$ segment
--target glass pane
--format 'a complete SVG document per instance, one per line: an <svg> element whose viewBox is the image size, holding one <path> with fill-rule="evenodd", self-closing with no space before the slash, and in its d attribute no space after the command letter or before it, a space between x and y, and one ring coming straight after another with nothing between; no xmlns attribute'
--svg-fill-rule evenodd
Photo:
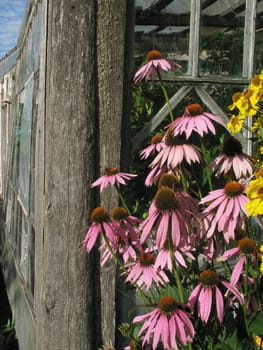
<svg viewBox="0 0 263 350"><path fill-rule="evenodd" d="M209 2L202 0L201 23L199 61L199 74L203 76L234 76L241 77L242 73L243 50L244 30L246 2L245 0L220 0ZM211 5L206 6L204 5L208 3Z"/></svg>
<svg viewBox="0 0 263 350"><path fill-rule="evenodd" d="M262 20L263 8L263 1L258 1L257 4L256 28L255 39L255 54L254 59L255 57L254 68L254 73L258 73L262 70L263 66L263 24Z"/></svg>
<svg viewBox="0 0 263 350"><path fill-rule="evenodd" d="M34 18L32 30L33 32L33 66L35 71L39 69L40 65L41 48L42 42L41 37L42 39L42 31L43 11L43 4L39 3L41 4L38 4L38 10L36 15Z"/></svg>
<svg viewBox="0 0 263 350"><path fill-rule="evenodd" d="M136 14L135 37L134 49L135 67L140 66L145 59L147 52L154 49L160 51L164 58L168 58L177 61L183 68L173 73L169 72L166 78L171 78L175 75L187 73L188 63L189 37L190 14L191 0L157 1L145 1L135 0Z"/></svg>
<svg viewBox="0 0 263 350"><path fill-rule="evenodd" d="M33 89L34 81L32 78L24 90L21 94L20 98L20 102L24 105L23 111L21 116L20 135L19 163L19 177L18 192L21 200L23 204L27 211L29 211L29 195L30 173L31 147L32 118L32 109Z"/></svg>

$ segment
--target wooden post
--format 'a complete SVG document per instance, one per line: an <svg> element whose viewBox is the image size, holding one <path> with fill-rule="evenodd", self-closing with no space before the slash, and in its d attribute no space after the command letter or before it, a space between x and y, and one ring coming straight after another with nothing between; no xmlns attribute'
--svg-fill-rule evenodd
<svg viewBox="0 0 263 350"><path fill-rule="evenodd" d="M37 127L36 194L36 305L36 350L96 350L100 341L96 336L96 302L94 295L96 289L93 258L80 249L79 245L84 237L90 211L94 205L93 195L88 186L95 176L95 139L97 131L96 125L95 50L95 0L59 0L48 0L46 27L46 49L44 62L41 69L40 79L46 79L40 83L42 88L39 100L42 105Z"/></svg>
<svg viewBox="0 0 263 350"><path fill-rule="evenodd" d="M121 147L121 138L123 110L123 100L124 90L123 86L124 76L124 57L126 22L126 15L127 1L114 0L110 1L97 0L97 46L98 78L100 129L100 174L103 175L106 167L116 167L120 169ZM101 270L100 278L101 290L101 322L103 343L114 341L115 327L115 304L116 272L115 263L110 263ZM112 187L104 191L101 195L101 205L105 206L110 212L118 204L118 198L116 193Z"/></svg>

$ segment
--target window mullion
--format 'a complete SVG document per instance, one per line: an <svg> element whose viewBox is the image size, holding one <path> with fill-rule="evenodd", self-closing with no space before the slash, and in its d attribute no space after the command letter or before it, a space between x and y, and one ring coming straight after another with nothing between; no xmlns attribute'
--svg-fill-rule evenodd
<svg viewBox="0 0 263 350"><path fill-rule="evenodd" d="M199 46L200 26L200 22L201 4L201 0L193 0L191 1L191 5L190 28L189 49L189 56L188 75L191 75L193 78L198 76L198 72L199 50Z"/></svg>
<svg viewBox="0 0 263 350"><path fill-rule="evenodd" d="M257 0L246 0L246 5L245 24L244 35L243 56L243 60L242 77L245 78L251 79L251 78L253 74L254 57L255 37L255 28L256 8L256 4Z"/></svg>

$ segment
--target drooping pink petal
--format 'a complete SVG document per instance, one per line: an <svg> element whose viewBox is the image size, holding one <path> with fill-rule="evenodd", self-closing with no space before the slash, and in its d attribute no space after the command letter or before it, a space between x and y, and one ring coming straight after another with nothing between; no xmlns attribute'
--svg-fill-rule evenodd
<svg viewBox="0 0 263 350"><path fill-rule="evenodd" d="M199 296L201 288L202 288L200 284L198 284L193 290L190 295L188 299L188 303L191 309L192 309L195 304Z"/></svg>
<svg viewBox="0 0 263 350"><path fill-rule="evenodd" d="M245 261L245 256L241 256L239 260L236 264L232 272L231 279L230 281L232 285L236 285L238 281L243 270L243 268Z"/></svg>
<svg viewBox="0 0 263 350"><path fill-rule="evenodd" d="M178 350L178 347L176 342L177 332L176 327L177 329L176 321L172 315L169 320L169 329L170 333L169 336L170 340L169 341L173 349Z"/></svg>
<svg viewBox="0 0 263 350"><path fill-rule="evenodd" d="M165 212L161 217L160 223L159 223L156 236L156 243L159 248L162 248L164 245L168 235L168 231L169 225L170 217L169 213Z"/></svg>
<svg viewBox="0 0 263 350"><path fill-rule="evenodd" d="M162 319L166 319L166 317L161 315L160 316L158 320L157 319L156 325L154 329L153 336L153 349L156 349L158 345L160 339L163 331Z"/></svg>
<svg viewBox="0 0 263 350"><path fill-rule="evenodd" d="M177 261L181 266L186 267L187 267L187 266L184 259L182 254L177 250L176 250L174 254Z"/></svg>
<svg viewBox="0 0 263 350"><path fill-rule="evenodd" d="M178 310L177 313L180 317L184 323L184 325L191 338L193 338L195 334L195 331L193 325L190 320L186 313L184 311L180 310Z"/></svg>
<svg viewBox="0 0 263 350"><path fill-rule="evenodd" d="M216 302L217 316L220 323L224 322L223 321L224 304L223 297L221 293L221 292L217 286L215 287L216 295Z"/></svg>
<svg viewBox="0 0 263 350"><path fill-rule="evenodd" d="M239 292L235 286L234 286L230 283L226 281L222 280L221 281L220 283L222 284L228 289L227 293L227 295L229 291L234 295L241 305L242 304L244 303L244 299L242 295Z"/></svg>
<svg viewBox="0 0 263 350"><path fill-rule="evenodd" d="M169 336L169 324L167 316L164 316L164 315L160 317L158 324L161 323L160 332L161 330L161 337L163 345L165 349L170 349ZM157 324L155 331L156 332L158 326Z"/></svg>
<svg viewBox="0 0 263 350"><path fill-rule="evenodd" d="M198 302L198 309L201 320L207 323L210 315L212 304L212 289L203 287L200 292Z"/></svg>
<svg viewBox="0 0 263 350"><path fill-rule="evenodd" d="M176 319L177 331L177 335L180 341L183 345L186 345L187 343L187 338L185 330L183 321L181 319L178 314L175 314L174 317Z"/></svg>
<svg viewBox="0 0 263 350"><path fill-rule="evenodd" d="M219 257L218 260L222 261L226 261L231 257L238 253L239 251L239 247L234 247L236 248L232 248L224 252L224 254Z"/></svg>

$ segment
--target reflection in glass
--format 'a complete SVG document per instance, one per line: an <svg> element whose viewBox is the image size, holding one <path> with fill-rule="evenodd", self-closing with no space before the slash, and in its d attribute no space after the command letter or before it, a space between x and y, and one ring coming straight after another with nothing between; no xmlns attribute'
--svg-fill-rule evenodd
<svg viewBox="0 0 263 350"><path fill-rule="evenodd" d="M259 73L262 70L263 66L263 23L262 19L263 11L263 1L258 1L257 4L256 24L255 39L255 48L254 65L255 69L254 70L255 74Z"/></svg>
<svg viewBox="0 0 263 350"><path fill-rule="evenodd" d="M164 58L168 58L176 61L183 67L178 74L182 74L186 73L188 66L189 34L191 0L187 0L183 1L179 0L169 1L138 1L135 2L136 18L134 51L135 65L136 67L140 66L145 59L147 52L153 49L159 50L162 54ZM171 77L178 73L169 72L168 76L165 78Z"/></svg>
<svg viewBox="0 0 263 350"><path fill-rule="evenodd" d="M203 0L203 4L201 12L200 44L199 53L199 74L203 76L236 76L240 77L242 73L243 47L246 0L223 0L211 2L208 6L203 6L208 2Z"/></svg>

